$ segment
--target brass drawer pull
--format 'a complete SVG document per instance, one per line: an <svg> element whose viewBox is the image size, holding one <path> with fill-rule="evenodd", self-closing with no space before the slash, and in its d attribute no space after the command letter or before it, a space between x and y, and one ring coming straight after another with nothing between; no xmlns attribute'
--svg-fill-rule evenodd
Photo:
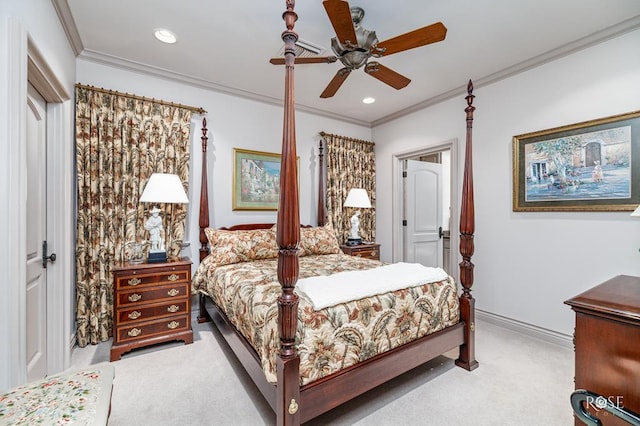
<svg viewBox="0 0 640 426"><path fill-rule="evenodd" d="M140 300L142 297L140 294L134 293L128 296L128 300L131 302L135 302Z"/></svg>
<svg viewBox="0 0 640 426"><path fill-rule="evenodd" d="M140 317L142 315L141 312L137 311L134 311L128 314L128 316L129 319L136 319Z"/></svg>
<svg viewBox="0 0 640 426"><path fill-rule="evenodd" d="M178 311L180 309L179 306L175 305L172 305L167 308L168 313L169 312L174 313Z"/></svg>
<svg viewBox="0 0 640 426"><path fill-rule="evenodd" d="M173 321L169 323L168 322L167 327L170 329L174 329L178 327L180 325L179 322L175 321Z"/></svg>
<svg viewBox="0 0 640 426"><path fill-rule="evenodd" d="M177 274L173 274L169 276L168 275L168 280L171 281L175 281L179 279L181 277Z"/></svg>
<svg viewBox="0 0 640 426"><path fill-rule="evenodd" d="M128 281L128 285L133 286L135 286L141 283L141 281L140 279L136 277L137 278L133 278L129 280Z"/></svg>
<svg viewBox="0 0 640 426"><path fill-rule="evenodd" d="M181 293L180 292L178 289L172 288L174 289L169 290L167 294L172 297L177 295Z"/></svg>
<svg viewBox="0 0 640 426"><path fill-rule="evenodd" d="M372 258L373 257L379 256L378 255L377 251L372 251L371 254Z"/></svg>
<svg viewBox="0 0 640 426"><path fill-rule="evenodd" d="M141 330L137 328L132 328L134 329L129 330L127 334L131 337L135 337L141 334L142 331Z"/></svg>

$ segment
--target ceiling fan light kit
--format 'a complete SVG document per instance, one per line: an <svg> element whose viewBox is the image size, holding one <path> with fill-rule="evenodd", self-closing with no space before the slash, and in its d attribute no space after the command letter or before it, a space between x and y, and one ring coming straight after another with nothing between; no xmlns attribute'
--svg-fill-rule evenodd
<svg viewBox="0 0 640 426"><path fill-rule="evenodd" d="M378 58L445 40L447 29L442 23L438 22L392 38L381 42L378 41L375 31L367 30L360 25L365 14L364 10L359 7L350 7L347 0L324 0L323 4L335 32L336 36L331 39L331 47L335 56L308 58L295 58L295 64L324 63L332 63L338 60L343 64L343 68L339 69L320 96L322 98L332 97L337 91L352 71L364 67L365 72L380 81L398 90L407 86L412 80L375 61L369 61L371 57ZM270 63L277 65L284 64L284 58L271 58Z"/></svg>

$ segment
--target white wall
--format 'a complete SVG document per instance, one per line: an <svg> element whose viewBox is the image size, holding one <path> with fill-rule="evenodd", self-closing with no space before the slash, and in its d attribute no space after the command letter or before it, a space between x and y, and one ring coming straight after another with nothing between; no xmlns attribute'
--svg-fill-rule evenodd
<svg viewBox="0 0 640 426"><path fill-rule="evenodd" d="M81 59L77 61L77 81L81 83L203 108L207 111L208 143L208 183L210 202L210 227L219 227L241 223L276 222L276 211L232 211L233 148L247 149L277 153L281 152L283 120L283 107L229 95L158 77L154 77ZM315 224L317 204L317 149L320 131L370 140L371 128L297 111L296 116L297 153L300 159L300 219L302 224ZM194 115L192 133L190 204L189 238L191 243L190 257L197 263L199 245L198 204L200 191L201 149L201 118Z"/></svg>
<svg viewBox="0 0 640 426"><path fill-rule="evenodd" d="M640 275L640 221L630 218L629 212L517 213L512 212L512 137L519 134L640 110L640 54L640 31L636 31L476 90L473 147L476 217L475 252L472 261L476 265L473 291L478 309L566 335L573 334L574 313L563 301L617 274ZM464 95L373 128L373 138L376 142L378 200L392 200L391 155L422 146L434 145L453 138L459 139L460 175L463 171L465 131ZM384 260L391 260L391 205L379 202L377 212L377 234Z"/></svg>
<svg viewBox="0 0 640 426"><path fill-rule="evenodd" d="M68 93L72 93L75 80L75 58L50 1L36 0L3 0L0 4L0 111L0 168L2 175L0 182L0 198L2 205L0 212L0 266L4 277L0 285L0 390L26 381L26 344L25 340L26 292L25 264L26 256L26 171L25 148L26 134L27 46L33 46L39 51L55 77ZM73 252L71 226L73 220L70 194L72 172L68 166L63 170L48 171L48 178L57 185L55 208L47 212L56 219L58 224L52 244L58 255L58 261L48 269L49 280L59 286L53 290L68 295L73 284L72 279ZM70 164L73 150L72 131L72 100L55 106L55 123L51 123L49 111L48 116L51 126L56 128L55 136L47 141L53 152L50 156ZM55 326L49 326L54 331L57 348L62 348L50 360L56 365L48 365L48 372L52 373L68 366L72 301L68 300L60 310Z"/></svg>

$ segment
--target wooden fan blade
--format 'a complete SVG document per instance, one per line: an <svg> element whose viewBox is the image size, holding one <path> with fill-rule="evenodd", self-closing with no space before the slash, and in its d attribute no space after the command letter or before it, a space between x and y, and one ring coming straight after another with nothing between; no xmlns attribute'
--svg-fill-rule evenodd
<svg viewBox="0 0 640 426"><path fill-rule="evenodd" d="M365 72L384 83L398 90L403 88L407 86L411 81L411 80L404 76L377 62L369 62L365 67Z"/></svg>
<svg viewBox="0 0 640 426"><path fill-rule="evenodd" d="M337 37L337 38L343 46L348 42L354 45L357 45L357 40L351 14L350 7L348 1L342 0L324 0L323 5L331 22Z"/></svg>
<svg viewBox="0 0 640 426"><path fill-rule="evenodd" d="M351 72L352 71L346 68L343 68L338 71L325 89L320 96L322 98L328 98L334 96L337 91L341 86Z"/></svg>
<svg viewBox="0 0 640 426"><path fill-rule="evenodd" d="M337 56L327 56L325 57L296 57L294 62L297 64L305 64L326 63L332 63L337 61ZM271 58L269 62L274 65L285 65L285 60L282 56L277 58Z"/></svg>
<svg viewBox="0 0 640 426"><path fill-rule="evenodd" d="M379 55L385 56L444 40L446 35L447 29L441 22L438 22L433 24L398 36L381 42L377 44L376 48L382 50Z"/></svg>

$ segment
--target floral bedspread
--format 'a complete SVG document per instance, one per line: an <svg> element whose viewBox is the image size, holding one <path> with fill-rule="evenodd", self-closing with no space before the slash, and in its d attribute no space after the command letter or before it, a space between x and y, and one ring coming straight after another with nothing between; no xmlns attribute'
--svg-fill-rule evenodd
<svg viewBox="0 0 640 426"><path fill-rule="evenodd" d="M315 312L310 301L300 294L296 343L300 361L301 386L410 341L458 323L459 309L456 284L450 277L443 281L409 288L336 305ZM282 290L277 278L277 258L217 266L206 258L200 265L193 279L193 291L209 295L256 350L260 357L267 381L276 383L276 359L279 349L277 321L277 299ZM341 254L301 256L299 278L383 266L382 262Z"/></svg>

